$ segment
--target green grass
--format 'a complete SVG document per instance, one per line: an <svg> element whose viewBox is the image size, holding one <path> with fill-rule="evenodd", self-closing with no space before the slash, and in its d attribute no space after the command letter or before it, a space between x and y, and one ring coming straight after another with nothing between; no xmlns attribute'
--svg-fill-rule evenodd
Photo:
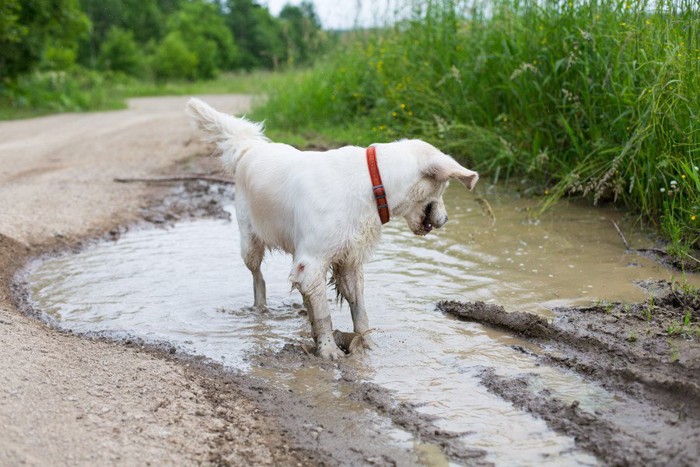
<svg viewBox="0 0 700 467"><path fill-rule="evenodd" d="M509 181L546 195L541 208L545 209L562 196L578 195L588 197L595 204L614 202L627 206L672 241L672 253L682 256L700 243L700 71L700 12L692 0L635 1L605 0L546 1L516 0L479 1L426 0L411 18L391 28L352 35L328 60L278 86L254 115L267 119L268 127L296 134L320 132L328 139L353 137L356 144L407 137L424 138L496 181Z"/></svg>
<svg viewBox="0 0 700 467"><path fill-rule="evenodd" d="M262 94L266 92L274 81L280 79L280 75L269 71L258 71L249 73L223 73L213 80L201 81L173 81L162 83L140 80L129 80L117 84L113 87L120 95L128 97L180 95L205 94Z"/></svg>
<svg viewBox="0 0 700 467"><path fill-rule="evenodd" d="M0 88L0 120L5 120L35 117L53 113L120 109L126 107L126 99L132 97L178 95L243 93L244 94L264 94L281 75L266 71L247 73L223 73L215 79L206 81L174 81L159 83L154 81L117 76L111 76L84 69L77 69L69 71L36 72L22 78L16 83Z"/></svg>
<svg viewBox="0 0 700 467"><path fill-rule="evenodd" d="M16 82L4 84L0 83L0 120L28 118L59 112L68 112L88 110L103 110L124 108L125 104L122 98L110 92L109 84L106 78L97 72L81 69L67 71L52 71L36 72L21 78Z"/></svg>

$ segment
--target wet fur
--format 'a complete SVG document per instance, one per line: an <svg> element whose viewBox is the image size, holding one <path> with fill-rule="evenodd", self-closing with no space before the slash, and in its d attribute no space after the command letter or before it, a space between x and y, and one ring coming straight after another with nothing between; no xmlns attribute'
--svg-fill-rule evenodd
<svg viewBox="0 0 700 467"><path fill-rule="evenodd" d="M235 202L237 219L241 233L241 254L254 279L254 303L259 309L266 306L265 282L259 269L266 249L278 248L294 256L289 280L301 293L308 311L319 356L334 359L343 354L335 342L326 296L328 270L339 294L349 303L355 333L365 335L369 329L364 303L364 264L370 257L380 237L381 227L365 157L365 147L345 147L324 152L300 151L290 146L271 142L264 136L262 124L220 113L198 99L190 99L186 110L211 141L217 144L225 170L233 176L236 184ZM377 160L392 217L403 217L414 234L424 235L448 220L442 197L450 179L456 179L472 190L478 179L478 174L461 166L453 159L429 144L419 140L404 140L376 146ZM368 347L372 341L365 339Z"/></svg>

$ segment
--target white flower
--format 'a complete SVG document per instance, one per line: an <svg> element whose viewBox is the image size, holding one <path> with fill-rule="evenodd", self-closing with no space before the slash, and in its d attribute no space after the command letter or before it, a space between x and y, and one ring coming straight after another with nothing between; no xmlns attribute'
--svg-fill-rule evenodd
<svg viewBox="0 0 700 467"><path fill-rule="evenodd" d="M669 183L672 185L677 185L677 182L674 180L673 180Z"/></svg>
<svg viewBox="0 0 700 467"><path fill-rule="evenodd" d="M663 188L660 188L660 192L662 192L662 193L666 191L665 188L661 187Z"/></svg>
<svg viewBox="0 0 700 467"><path fill-rule="evenodd" d="M698 166L694 166L693 169L693 170L697 172L699 170Z"/></svg>

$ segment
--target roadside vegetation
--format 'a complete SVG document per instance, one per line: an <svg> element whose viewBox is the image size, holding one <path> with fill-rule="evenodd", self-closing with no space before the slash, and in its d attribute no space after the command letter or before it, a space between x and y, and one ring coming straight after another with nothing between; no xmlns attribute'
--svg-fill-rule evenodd
<svg viewBox="0 0 700 467"><path fill-rule="evenodd" d="M671 241L670 252L694 263L692 249L700 246L700 10L694 0L585 0L556 1L498 0L490 1L428 0L415 9L411 17L385 29L353 33L345 38L334 54L273 92L257 114L266 118L269 127L310 134L320 131L325 137L360 144L403 137L423 137L475 167L492 180L513 182L529 193L544 194L543 210L562 196L583 195L596 204L614 201L638 213L642 221L657 228Z"/></svg>
<svg viewBox="0 0 700 467"><path fill-rule="evenodd" d="M309 63L313 57L321 56L333 42L334 34L322 31L312 3L304 2L297 6L285 6L277 18L253 0L227 0L218 2L200 0L1 0L0 5L0 119L21 118L56 112L124 108L124 98L133 96L219 92L262 92L275 71L292 69Z"/></svg>
<svg viewBox="0 0 700 467"><path fill-rule="evenodd" d="M700 237L700 10L695 0L426 0L416 3L411 15L384 28L338 32L323 31L311 2L285 7L277 18L254 0L3 0L0 18L0 119L19 118L55 112L122 108L130 96L243 92L267 95L253 117L266 121L272 136L299 145L365 144L405 137L420 137L436 144L495 182L506 182L532 195L542 195L542 211L563 196L585 196L595 204L613 202L626 207L669 239L669 253L696 264Z"/></svg>

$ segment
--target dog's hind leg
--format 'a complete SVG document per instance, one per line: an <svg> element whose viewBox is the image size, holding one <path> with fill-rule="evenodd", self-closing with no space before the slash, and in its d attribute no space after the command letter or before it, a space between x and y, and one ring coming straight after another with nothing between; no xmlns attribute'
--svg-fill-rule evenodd
<svg viewBox="0 0 700 467"><path fill-rule="evenodd" d="M373 346L373 342L367 334L369 331L369 327L364 300L364 273L362 264L352 266L337 264L333 266L333 273L337 288L343 298L348 302L350 309L353 322L353 329L355 333L360 334L363 341L363 347L369 349Z"/></svg>
<svg viewBox="0 0 700 467"><path fill-rule="evenodd" d="M326 268L312 261L295 259L290 277L293 287L297 288L302 294L308 313L317 347L317 353L321 358L335 360L344 354L338 347L333 336L332 322L328 306L326 291Z"/></svg>
<svg viewBox="0 0 700 467"><path fill-rule="evenodd" d="M253 277L254 295L254 307L260 309L266 309L266 285L260 268L265 251L264 244L255 236L251 234L245 238L241 236L241 253L245 264L251 272Z"/></svg>
<svg viewBox="0 0 700 467"><path fill-rule="evenodd" d="M254 307L260 309L266 309L266 285L260 268L265 252L265 246L259 238L252 233L250 224L246 218L237 211L237 216L241 238L240 237L241 256L246 266L251 272L253 277L254 295Z"/></svg>

